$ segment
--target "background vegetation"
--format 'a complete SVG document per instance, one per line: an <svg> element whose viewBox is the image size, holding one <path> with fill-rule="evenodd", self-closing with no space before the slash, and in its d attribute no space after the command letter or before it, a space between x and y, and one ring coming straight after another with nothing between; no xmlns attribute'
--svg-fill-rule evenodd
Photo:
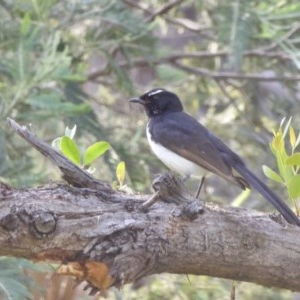
<svg viewBox="0 0 300 300"><path fill-rule="evenodd" d="M273 167L275 163L268 146L272 138L272 131L278 127L283 117L293 116L293 125L296 130L300 128L299 108L300 94L299 85L300 49L300 2L295 0L278 1L272 0L257 1L235 0L226 1L158 0L77 0L73 1L37 0L0 0L0 181L19 187L32 186L59 179L59 173L37 153L7 129L6 118L10 117L21 123L32 127L37 135L50 143L54 138L63 135L65 127L77 124L77 143L84 148L99 140L109 141L111 148L95 165L96 169L95 176L110 182L115 181L115 170L118 162L125 161L127 169L126 184L134 191L149 192L153 175L165 169L149 150L145 136L146 119L140 108L132 106L127 102L128 97L136 96L153 87L162 87L172 90L180 96L187 111L217 134L242 156L256 173L261 175L263 163ZM229 281L200 277L169 276L151 278L133 287L126 286L122 291L109 291L108 296L113 299L229 299L232 287ZM39 292L47 299L89 299L79 288L72 290L72 280L51 278L46 274L44 278L29 270L33 282L13 280L22 274L22 267L28 268L28 262L3 258L0 262L0 288L7 299L39 298ZM233 187L231 191L223 181L214 177L209 179L206 198L221 201L227 200L253 208L270 209L256 194L249 197ZM293 299L294 295L288 292L265 289L250 284L238 283L237 288L237 299ZM286 191L274 183L273 188L286 199ZM192 190L196 183L190 182ZM18 292L11 296L11 290ZM25 289L26 285L34 294Z"/></svg>

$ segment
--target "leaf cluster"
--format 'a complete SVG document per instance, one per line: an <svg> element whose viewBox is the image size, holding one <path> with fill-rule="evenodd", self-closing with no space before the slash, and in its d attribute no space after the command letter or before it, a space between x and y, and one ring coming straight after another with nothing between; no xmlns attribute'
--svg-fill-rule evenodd
<svg viewBox="0 0 300 300"><path fill-rule="evenodd" d="M276 159L279 172L279 174L267 166L263 166L263 170L266 176L276 182L286 187L287 189L290 201L294 204L298 215L300 215L299 198L300 200L300 152L296 150L300 143L300 132L297 137L294 130L291 125L292 117L285 123L285 119L283 119L279 128L274 134L273 140L270 144L270 148L272 152ZM289 145L286 145L287 141L289 142Z"/></svg>

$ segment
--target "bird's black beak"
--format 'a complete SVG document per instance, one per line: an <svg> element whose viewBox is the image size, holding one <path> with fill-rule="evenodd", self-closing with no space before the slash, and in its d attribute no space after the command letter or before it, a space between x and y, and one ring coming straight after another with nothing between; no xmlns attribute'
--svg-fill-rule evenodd
<svg viewBox="0 0 300 300"><path fill-rule="evenodd" d="M135 98L131 98L127 101L134 103L138 103L144 105L145 103L145 101L143 99L136 97Z"/></svg>

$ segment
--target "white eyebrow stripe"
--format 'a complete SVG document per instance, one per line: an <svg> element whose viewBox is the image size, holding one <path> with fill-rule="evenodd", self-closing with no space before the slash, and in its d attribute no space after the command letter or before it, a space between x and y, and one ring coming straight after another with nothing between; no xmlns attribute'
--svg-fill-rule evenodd
<svg viewBox="0 0 300 300"><path fill-rule="evenodd" d="M152 96L156 94L160 93L164 91L163 89L160 89L153 91L149 93L148 92L148 96Z"/></svg>

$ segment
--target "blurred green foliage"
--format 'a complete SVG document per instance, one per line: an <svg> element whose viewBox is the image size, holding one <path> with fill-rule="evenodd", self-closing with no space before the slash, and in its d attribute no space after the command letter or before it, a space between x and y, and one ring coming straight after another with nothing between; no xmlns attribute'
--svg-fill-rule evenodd
<svg viewBox="0 0 300 300"><path fill-rule="evenodd" d="M32 270L42 272L46 272L53 271L50 267L45 265L39 264L36 265L24 259L19 259L8 257L0 257L0 295L1 299L6 300L16 300L31 299L32 296L31 291L33 289L41 296L43 295L44 291L42 287L37 287L36 282L30 277L25 275L24 271Z"/></svg>
<svg viewBox="0 0 300 300"><path fill-rule="evenodd" d="M75 164L83 168L87 169L88 172L93 173L93 169L90 168L90 166L97 158L105 153L110 147L110 143L103 141L99 141L91 145L83 150L83 155L80 154L79 148L74 139L76 132L77 128L76 123L72 129L66 127L65 131L65 135L54 139L52 142L52 146L59 151L71 161Z"/></svg>
<svg viewBox="0 0 300 300"><path fill-rule="evenodd" d="M195 1L191 0L168 2L164 0L101 0L58 1L54 0L0 0L0 7L0 143L0 180L19 187L30 186L47 182L51 178L59 179L59 173L42 157L22 140L7 129L6 118L10 117L32 129L40 137L50 143L55 137L60 136L66 126L78 125L78 144L84 148L100 140L109 142L112 148L96 162L96 177L111 182L117 178L122 187L125 174L125 168L119 166L116 174L117 165L121 160L126 163L126 183L135 190L149 192L152 175L165 169L150 152L145 136L146 118L140 110L129 105L126 100L132 96L139 95L147 89L160 86L173 90L182 98L186 110L211 129L246 159L251 168L258 174L263 163L273 169L276 163L267 147L272 138L272 131L283 117L293 116L293 126L297 133L300 126L299 110L300 92L297 78L300 66L299 50L300 4L295 0L280 1L272 0ZM175 276L170 279L158 279L142 291L143 299L167 298L178 299L229 299L230 283L208 278L192 279L190 285L184 277ZM289 293L273 291L248 284L241 284L237 295L243 299L292 299ZM213 198L222 202L226 195L231 201L239 191L229 189L227 184L215 184L218 178L209 179L214 190ZM247 200L245 206L265 208L265 201L243 195L235 203ZM280 80L266 81L261 79L272 76L289 78ZM126 286L124 293L126 299L135 299L133 294L126 294L130 288ZM276 182L273 186L282 196L286 194Z"/></svg>
<svg viewBox="0 0 300 300"><path fill-rule="evenodd" d="M119 299L142 300L157 300L155 299L167 300L171 299L178 300L224 300L231 299L231 292L234 286L235 290L235 299L246 300L260 299L261 300L288 300L293 299L293 293L288 291L261 287L262 286L254 286L253 284L238 282L216 278L211 278L203 276L195 276L191 275L187 276L172 275L168 274L155 275L145 279L141 287L137 289L133 286L126 286L121 291L111 290L108 295L110 299L115 300Z"/></svg>

